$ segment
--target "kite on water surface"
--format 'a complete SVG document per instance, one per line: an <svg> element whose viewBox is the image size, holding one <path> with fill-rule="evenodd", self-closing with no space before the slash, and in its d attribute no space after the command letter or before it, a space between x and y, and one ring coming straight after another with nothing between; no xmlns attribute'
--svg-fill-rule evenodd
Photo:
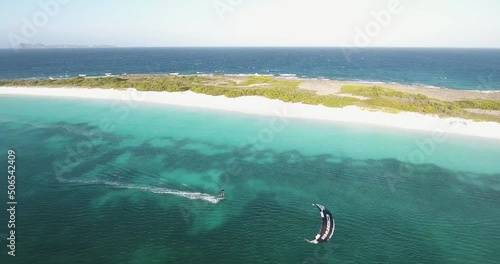
<svg viewBox="0 0 500 264"><path fill-rule="evenodd" d="M319 209L321 217L322 217L322 225L319 232L313 240L306 240L310 243L315 244L326 242L331 238L334 232L335 227L335 223L332 215L330 211L323 206L318 204L313 204L313 206L315 206Z"/></svg>

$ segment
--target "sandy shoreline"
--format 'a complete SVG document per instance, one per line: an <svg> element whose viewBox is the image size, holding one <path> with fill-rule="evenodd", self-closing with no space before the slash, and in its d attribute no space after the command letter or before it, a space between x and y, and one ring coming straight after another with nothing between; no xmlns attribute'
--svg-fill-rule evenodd
<svg viewBox="0 0 500 264"><path fill-rule="evenodd" d="M134 89L123 90L76 88L51 88L29 87L0 87L0 96L11 95L63 97L133 101L199 108L227 111L258 115L277 116L288 118L296 118L375 125L394 128L455 134L496 139L500 139L500 123L488 122L477 122L456 118L441 118L434 116L406 112L395 114L381 112L367 111L355 106L350 106L342 108L330 108L322 106L307 105L300 103L287 103L277 100L271 100L263 97L253 96L233 98L228 98L224 96L213 96L195 93L190 91L173 93L165 92L139 92Z"/></svg>

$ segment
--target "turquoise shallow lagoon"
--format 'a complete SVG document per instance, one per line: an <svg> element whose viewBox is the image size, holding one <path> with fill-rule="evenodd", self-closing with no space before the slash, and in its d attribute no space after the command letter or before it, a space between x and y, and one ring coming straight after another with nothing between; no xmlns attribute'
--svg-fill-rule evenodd
<svg viewBox="0 0 500 264"><path fill-rule="evenodd" d="M5 238L0 255L0 263L340 263L497 263L500 259L500 141L454 136L435 141L430 132L416 132L358 125L259 116L148 104L126 104L122 102L34 97L0 97L0 149L5 159L0 168L6 172L7 149L16 150L17 190L16 258L8 257ZM336 231L331 241L320 246L307 243L302 239L314 237L320 227L319 213L310 203L321 203L331 210L336 220ZM0 213L0 234L7 234L7 213ZM217 195L221 187L226 190L227 198L221 201ZM5 179L0 184L5 203L7 186Z"/></svg>

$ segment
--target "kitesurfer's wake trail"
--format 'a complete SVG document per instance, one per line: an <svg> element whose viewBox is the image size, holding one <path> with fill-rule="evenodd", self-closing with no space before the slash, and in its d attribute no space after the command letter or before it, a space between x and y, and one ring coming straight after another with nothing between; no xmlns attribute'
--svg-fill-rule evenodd
<svg viewBox="0 0 500 264"><path fill-rule="evenodd" d="M179 189L185 189L187 185L171 183L165 180L161 179L156 175L136 172L119 167L113 166L108 167L99 165L93 170L78 177L67 178L59 177L55 178L60 182L77 184L92 185L103 185L115 188L143 190L158 194L162 194L173 195L193 200L203 200L215 204L222 200L223 198L205 193L188 191ZM140 179L145 183L137 183Z"/></svg>

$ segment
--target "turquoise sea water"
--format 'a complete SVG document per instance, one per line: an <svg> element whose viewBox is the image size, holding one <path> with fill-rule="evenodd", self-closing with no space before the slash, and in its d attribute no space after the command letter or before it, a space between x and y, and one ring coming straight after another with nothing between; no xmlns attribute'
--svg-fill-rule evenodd
<svg viewBox="0 0 500 264"><path fill-rule="evenodd" d="M17 191L16 258L8 257L6 248L7 216L4 208L0 214L0 232L3 236L0 263L474 263L497 263L500 259L500 164L500 141L453 136L437 140L429 133L339 123L319 122L147 104L130 104L108 101L9 96L0 98L1 170L6 172L7 150L14 149L16 153ZM333 212L337 228L331 241L322 245L311 245L303 240L315 237L320 225L320 215L311 203L321 203ZM7 200L6 178L0 184L3 209ZM226 190L227 199L219 200L217 195L221 187Z"/></svg>

